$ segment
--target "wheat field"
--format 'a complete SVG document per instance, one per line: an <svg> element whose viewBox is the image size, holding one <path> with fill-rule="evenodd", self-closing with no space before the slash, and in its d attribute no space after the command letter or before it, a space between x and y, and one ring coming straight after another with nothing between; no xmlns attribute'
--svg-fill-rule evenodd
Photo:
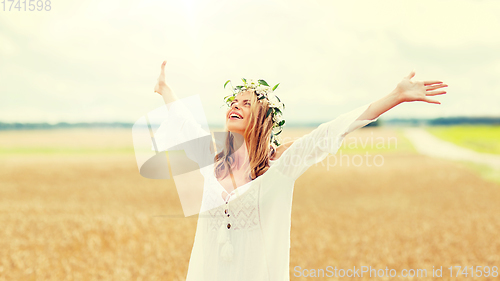
<svg viewBox="0 0 500 281"><path fill-rule="evenodd" d="M196 227L196 217L181 218L182 209L172 180L151 180L140 177L133 152L131 132L127 130L55 131L0 132L0 280L185 280ZM448 267L453 266L500 266L500 185L483 179L464 164L418 155L396 129L387 128L362 128L351 135L360 138L372 136L398 138L398 148L379 149L384 165L338 165L328 168L322 164L311 167L295 184L292 215L290 271L291 280L310 280L305 277L298 277L294 268L319 269L329 266L346 269L368 265L376 269L427 269L427 277L354 277L349 280L496 280L500 277L450 277ZM287 136L299 136L310 129L290 129ZM443 277L432 277L432 267L443 267ZM353 155L361 150L342 148L340 152ZM319 277L313 280L337 280L347 278Z"/></svg>

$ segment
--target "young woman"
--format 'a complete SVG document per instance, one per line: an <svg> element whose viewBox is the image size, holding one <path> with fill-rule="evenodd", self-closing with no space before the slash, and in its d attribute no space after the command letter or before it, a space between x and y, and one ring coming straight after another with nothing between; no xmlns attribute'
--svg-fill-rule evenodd
<svg viewBox="0 0 500 281"><path fill-rule="evenodd" d="M294 183L309 167L321 161L330 153L335 154L347 134L376 120L382 114L400 103L418 101L441 104L429 96L445 94L444 90L439 89L448 86L440 81L411 81L416 72L412 71L408 76L404 77L392 92L374 102L359 107L341 115L333 120L322 124L311 132L294 141L279 144L274 129L281 129L284 122L280 117L284 106L279 99L268 85L245 80L245 85L235 87L235 94L225 99L229 106L225 117L227 132L221 152L212 156L212 165L200 165L200 171L204 177L203 198L187 275L187 281L212 280L216 281L235 280L242 281L289 280L289 263L291 208ZM169 110L169 114L179 126L179 132L169 132L169 136L184 135L196 136L197 131L201 136L200 126L187 115L186 105L181 102L166 83L164 71L166 60L161 66L161 72L154 90L162 96ZM214 150L212 145L195 145L188 154L193 159L205 158L202 150Z"/></svg>

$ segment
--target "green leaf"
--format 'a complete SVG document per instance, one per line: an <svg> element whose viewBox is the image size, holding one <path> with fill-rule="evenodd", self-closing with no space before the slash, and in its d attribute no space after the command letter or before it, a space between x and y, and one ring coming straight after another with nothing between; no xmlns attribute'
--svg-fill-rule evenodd
<svg viewBox="0 0 500 281"><path fill-rule="evenodd" d="M231 80L227 80L224 85L224 89L226 86L230 81Z"/></svg>
<svg viewBox="0 0 500 281"><path fill-rule="evenodd" d="M263 94L262 96L257 99L260 100L261 100L265 98L265 96Z"/></svg>
<svg viewBox="0 0 500 281"><path fill-rule="evenodd" d="M281 110L277 108L275 108L275 112L276 111L281 114L282 114Z"/></svg>
<svg viewBox="0 0 500 281"><path fill-rule="evenodd" d="M285 120L281 120L278 124L278 126L282 126L285 122Z"/></svg>
<svg viewBox="0 0 500 281"><path fill-rule="evenodd" d="M273 92L276 88L277 88L280 83L276 84L272 89Z"/></svg>
<svg viewBox="0 0 500 281"><path fill-rule="evenodd" d="M272 111L272 108L269 108L266 114L265 118L267 118Z"/></svg>
<svg viewBox="0 0 500 281"><path fill-rule="evenodd" d="M237 86L235 87L239 90L241 90L242 87L243 89L243 86Z"/></svg>
<svg viewBox="0 0 500 281"><path fill-rule="evenodd" d="M280 103L281 101L278 96L275 95L275 96L278 100Z"/></svg>
<svg viewBox="0 0 500 281"><path fill-rule="evenodd" d="M232 96L228 98L228 101L232 102L235 98L235 96Z"/></svg>
<svg viewBox="0 0 500 281"><path fill-rule="evenodd" d="M282 131L281 129L279 132L275 134L276 136L280 134Z"/></svg>
<svg viewBox="0 0 500 281"><path fill-rule="evenodd" d="M246 85L246 79L244 78L242 78L242 80Z"/></svg>
<svg viewBox="0 0 500 281"><path fill-rule="evenodd" d="M266 86L269 86L267 82L263 80L258 80L259 84Z"/></svg>

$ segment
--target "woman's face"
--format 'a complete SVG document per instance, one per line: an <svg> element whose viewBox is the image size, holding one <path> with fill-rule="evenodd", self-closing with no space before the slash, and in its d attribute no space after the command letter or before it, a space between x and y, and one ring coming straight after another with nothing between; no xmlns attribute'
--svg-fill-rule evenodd
<svg viewBox="0 0 500 281"><path fill-rule="evenodd" d="M251 96L253 93L249 91L244 91L236 95L234 100L231 102L231 106L228 110L226 114L226 123L228 131L241 134L243 136L246 128L249 123L251 108L250 109L251 101ZM237 117L233 115L240 115Z"/></svg>

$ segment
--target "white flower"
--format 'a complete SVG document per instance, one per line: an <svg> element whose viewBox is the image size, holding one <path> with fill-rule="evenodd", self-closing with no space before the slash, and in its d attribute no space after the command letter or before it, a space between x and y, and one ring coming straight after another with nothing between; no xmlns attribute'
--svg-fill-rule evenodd
<svg viewBox="0 0 500 281"><path fill-rule="evenodd" d="M253 79L247 79L247 85L250 87L258 85L257 81L256 81Z"/></svg>
<svg viewBox="0 0 500 281"><path fill-rule="evenodd" d="M276 124L282 121L282 120L281 116L277 115L275 115L274 120L273 120Z"/></svg>
<svg viewBox="0 0 500 281"><path fill-rule="evenodd" d="M284 110L284 104L280 102L279 105L279 107L277 108L281 109L279 110L283 112Z"/></svg>
<svg viewBox="0 0 500 281"><path fill-rule="evenodd" d="M267 94L269 91L269 89L270 87L262 85L260 85L256 87L256 91L263 94Z"/></svg>
<svg viewBox="0 0 500 281"><path fill-rule="evenodd" d="M283 103L278 101L277 104L278 102L278 106L277 106L280 111L283 111L284 109L284 104ZM276 99L277 100L278 100L276 96L275 95Z"/></svg>
<svg viewBox="0 0 500 281"><path fill-rule="evenodd" d="M270 105L270 107L272 107L279 108L283 106L281 106L281 102L279 102L278 98L273 93L270 93L268 96L269 101Z"/></svg>
<svg viewBox="0 0 500 281"><path fill-rule="evenodd" d="M275 99L269 101L269 106L274 108L279 107L279 102Z"/></svg>

